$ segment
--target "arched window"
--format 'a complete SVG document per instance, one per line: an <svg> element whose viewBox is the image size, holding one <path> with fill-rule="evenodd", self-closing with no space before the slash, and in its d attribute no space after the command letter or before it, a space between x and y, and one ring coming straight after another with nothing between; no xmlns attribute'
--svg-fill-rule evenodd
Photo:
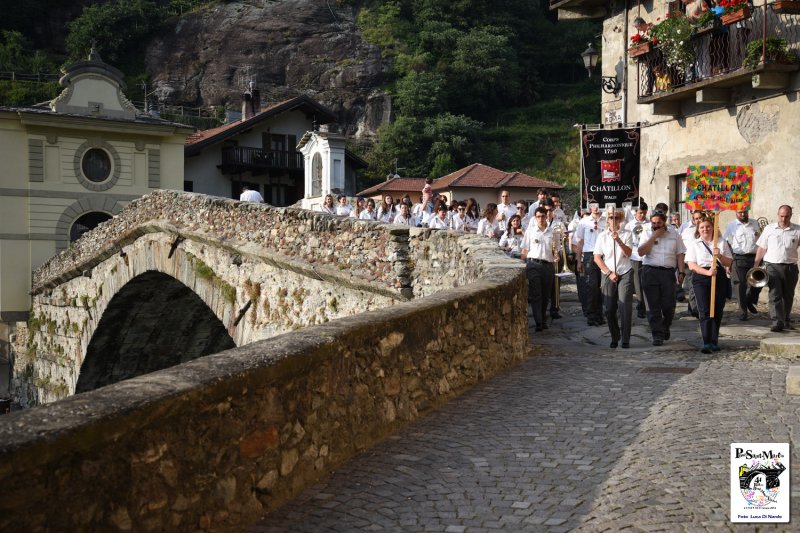
<svg viewBox="0 0 800 533"><path fill-rule="evenodd" d="M112 215L102 212L89 212L78 218L73 224L70 230L70 242L76 241L79 238L85 233L93 229L103 222L112 218Z"/></svg>
<svg viewBox="0 0 800 533"><path fill-rule="evenodd" d="M311 196L316 197L321 196L322 182L323 164L321 155L319 153L315 153L312 159L312 187Z"/></svg>
<svg viewBox="0 0 800 533"><path fill-rule="evenodd" d="M91 148L85 152L82 158L81 167L84 176L89 180L96 183L103 182L109 178L112 168L112 164L111 159L106 151L100 148Z"/></svg>

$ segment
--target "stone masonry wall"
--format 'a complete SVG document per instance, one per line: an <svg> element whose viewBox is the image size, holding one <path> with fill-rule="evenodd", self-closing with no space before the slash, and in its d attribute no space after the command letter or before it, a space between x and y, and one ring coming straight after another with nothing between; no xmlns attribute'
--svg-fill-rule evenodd
<svg viewBox="0 0 800 533"><path fill-rule="evenodd" d="M468 270L481 278L463 286L439 291L425 298L313 326L209 356L40 407L0 417L0 531L134 530L139 531L188 530L241 531L263 514L289 500L302 489L422 413L524 357L527 341L524 267L519 263L489 268L474 263ZM467 273L429 252L425 267L466 279ZM440 235L412 231L410 248L424 247ZM417 280L431 279L427 287L441 285L428 274L419 274Z"/></svg>

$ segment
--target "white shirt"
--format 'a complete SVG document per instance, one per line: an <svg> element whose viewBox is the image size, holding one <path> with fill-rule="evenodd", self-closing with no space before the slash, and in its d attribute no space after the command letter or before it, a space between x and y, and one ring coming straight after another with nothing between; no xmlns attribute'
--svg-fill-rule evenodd
<svg viewBox="0 0 800 533"><path fill-rule="evenodd" d="M545 230L540 230L538 225L534 225L533 227L526 230L523 241L522 248L527 251L527 258L544 260L553 262L552 238L553 234L552 226L545 227Z"/></svg>
<svg viewBox="0 0 800 533"><path fill-rule="evenodd" d="M623 253L620 245L613 240L610 231L603 231L598 237L595 245L594 256L602 256L604 262L609 269L619 275L623 275L632 269L631 259ZM629 231L623 230L618 232L620 240L628 247L632 247L632 235Z"/></svg>
<svg viewBox="0 0 800 533"><path fill-rule="evenodd" d="M457 231L467 231L465 226L466 222L466 217L463 215L456 214L451 217L450 224L450 228Z"/></svg>
<svg viewBox="0 0 800 533"><path fill-rule="evenodd" d="M499 246L504 249L508 248L507 253L514 257L520 257L522 247L524 240L524 234L515 234L509 235L507 231L500 237Z"/></svg>
<svg viewBox="0 0 800 533"><path fill-rule="evenodd" d="M713 262L713 246L703 241L702 238L696 238L687 248L685 258L686 263L692 262L703 268L710 268ZM717 245L720 251L720 255L733 259L730 247L724 240L719 239Z"/></svg>
<svg viewBox="0 0 800 533"><path fill-rule="evenodd" d="M740 255L755 254L757 248L756 243L757 239L756 234L760 228L756 221L751 219L745 224L736 219L728 224L722 238L729 243L732 253Z"/></svg>
<svg viewBox="0 0 800 533"><path fill-rule="evenodd" d="M323 213L335 215L336 213L336 208L333 206L330 207L323 204L320 209Z"/></svg>
<svg viewBox="0 0 800 533"><path fill-rule="evenodd" d="M246 201L250 202L263 203L263 198L261 194L255 190L245 190L240 195L240 201Z"/></svg>
<svg viewBox="0 0 800 533"><path fill-rule="evenodd" d="M766 249L763 260L770 263L797 264L798 260L798 246L800 246L800 225L792 224L786 228L779 228L777 223L767 225L757 242L757 246Z"/></svg>
<svg viewBox="0 0 800 533"><path fill-rule="evenodd" d="M370 214L370 211L366 209L360 213L359 218L359 219L364 220L377 220L377 215L374 209Z"/></svg>
<svg viewBox="0 0 800 533"><path fill-rule="evenodd" d="M416 222L413 215L409 215L405 217L401 214L397 214L394 218L393 223L402 225L411 226L416 226Z"/></svg>
<svg viewBox="0 0 800 533"><path fill-rule="evenodd" d="M428 223L428 227L434 229L448 229L448 222L447 218L441 219L438 215L434 217L431 217Z"/></svg>
<svg viewBox="0 0 800 533"><path fill-rule="evenodd" d="M677 255L686 253L686 249L683 242L676 229L667 225L667 233L656 241L648 254L644 255L642 261L643 265L671 268L677 268ZM642 233L640 237L640 246L647 242L653 234L652 227L648 225Z"/></svg>
<svg viewBox="0 0 800 533"><path fill-rule="evenodd" d="M502 219L503 225L507 225L509 219L516 214L516 204L508 204L498 203L497 206L499 215L504 215Z"/></svg>
<svg viewBox="0 0 800 533"><path fill-rule="evenodd" d="M629 222L625 225L624 230L631 232L632 236L632 253L630 257L631 261L641 261L642 259L638 252L638 248L640 244L640 238L643 231L646 221L639 221L635 219ZM637 234L636 230L637 226L641 226L642 230Z"/></svg>
<svg viewBox="0 0 800 533"><path fill-rule="evenodd" d="M696 225L690 225L683 228L680 232L681 238L684 243L684 247L688 250L689 248L697 238L696 235L697 228Z"/></svg>
<svg viewBox="0 0 800 533"><path fill-rule="evenodd" d="M336 208L336 215L341 216L349 216L353 210L352 206L348 204L343 205L339 204Z"/></svg>
<svg viewBox="0 0 800 533"><path fill-rule="evenodd" d="M466 231L471 233L475 233L479 222L479 218L475 218L468 213L466 215Z"/></svg>
<svg viewBox="0 0 800 533"><path fill-rule="evenodd" d="M576 240L583 240L583 253L593 253L595 248L597 237L601 232L605 230L605 218L601 216L598 220L591 215L582 219L581 219L576 228Z"/></svg>
<svg viewBox="0 0 800 533"><path fill-rule="evenodd" d="M566 226L569 222L567 217L564 211L559 207L558 207L553 210L554 218L562 223Z"/></svg>
<svg viewBox="0 0 800 533"><path fill-rule="evenodd" d="M483 217L478 223L477 230L477 234L493 239L496 239L499 232L500 227L497 221L495 220L490 221Z"/></svg>
<svg viewBox="0 0 800 533"><path fill-rule="evenodd" d="M394 205L390 206L389 208L384 211L384 207L382 203L378 210L378 220L387 223L391 223L395 215L396 209Z"/></svg>

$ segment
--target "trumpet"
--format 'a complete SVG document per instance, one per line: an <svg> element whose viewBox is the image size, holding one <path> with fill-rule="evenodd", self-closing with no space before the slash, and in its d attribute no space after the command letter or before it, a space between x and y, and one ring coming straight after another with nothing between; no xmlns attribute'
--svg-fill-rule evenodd
<svg viewBox="0 0 800 533"><path fill-rule="evenodd" d="M746 277L746 281L749 286L755 288L762 288L767 286L769 280L769 276L765 268L761 267L754 267L747 271Z"/></svg>

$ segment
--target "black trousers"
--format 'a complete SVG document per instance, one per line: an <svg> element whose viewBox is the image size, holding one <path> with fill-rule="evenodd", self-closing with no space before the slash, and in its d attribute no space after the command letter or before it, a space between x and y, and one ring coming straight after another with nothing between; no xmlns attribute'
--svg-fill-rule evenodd
<svg viewBox="0 0 800 533"><path fill-rule="evenodd" d="M771 320L785 327L789 322L796 287L798 280L798 264L785 264L765 263L765 267L769 276L768 286L769 288L769 309Z"/></svg>
<svg viewBox="0 0 800 533"><path fill-rule="evenodd" d="M602 275L600 269L594 261L594 256L593 252L585 252L583 255L583 268L586 298L587 306L586 310L588 320L603 321L602 304L602 296L600 287Z"/></svg>
<svg viewBox="0 0 800 533"><path fill-rule="evenodd" d="M526 271L528 282L528 301L531 306L534 320L537 326L541 326L545 324L551 291L554 278L554 268L552 263L548 262L541 262L534 260L526 260Z"/></svg>
<svg viewBox="0 0 800 533"><path fill-rule="evenodd" d="M717 268L716 289L714 305L715 314L714 318L710 318L711 301L710 303L712 277L694 273L692 280L700 324L700 329L704 344L717 344L729 282L723 268Z"/></svg>
<svg viewBox="0 0 800 533"><path fill-rule="evenodd" d="M737 297L739 307L742 312L747 312L747 308L748 304L756 305L760 296L761 288L754 288L747 285L746 276L748 271L754 266L755 254L751 254L745 255L735 254L733 266L731 269L732 281Z"/></svg>
<svg viewBox="0 0 800 533"><path fill-rule="evenodd" d="M636 308L638 313L644 313L646 309L641 280L641 268L642 266L641 261L631 260L631 263L633 267L633 272L634 292L637 299L637 303Z"/></svg>
<svg viewBox="0 0 800 533"><path fill-rule="evenodd" d="M675 270L642 265L642 283L648 309L647 316L653 339L664 340L671 326L673 320L676 302L676 285Z"/></svg>

